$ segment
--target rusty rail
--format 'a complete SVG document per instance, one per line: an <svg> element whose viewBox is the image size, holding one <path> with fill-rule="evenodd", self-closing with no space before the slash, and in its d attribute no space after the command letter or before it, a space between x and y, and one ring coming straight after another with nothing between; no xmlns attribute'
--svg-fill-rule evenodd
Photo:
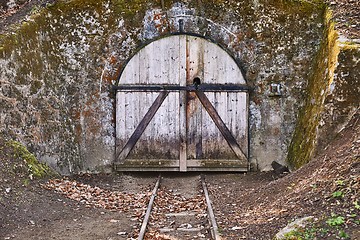
<svg viewBox="0 0 360 240"><path fill-rule="evenodd" d="M201 176L201 180L204 192L207 205L209 220L211 222L212 228L212 235L214 239L215 240L220 240L222 239L219 232L215 217L212 207L208 192L206 185L205 179L203 175Z"/></svg>
<svg viewBox="0 0 360 240"><path fill-rule="evenodd" d="M208 219L211 226L210 227L212 238L215 240L220 240L222 239L219 232L214 213L211 205L211 201L209 195L206 184L205 179L203 175L201 175L201 182L207 206L208 215ZM161 175L159 175L158 179L152 192L152 193L143 222L140 231L138 238L138 240L143 240L145 235L150 216L152 208L160 183L161 179Z"/></svg>
<svg viewBox="0 0 360 240"><path fill-rule="evenodd" d="M159 175L158 179L152 192L152 193L147 210L145 215L144 218L140 231L138 238L138 240L142 240L143 239L145 235L146 229L149 219L153 203L155 199L156 195L156 193L160 184L161 179L161 175Z"/></svg>

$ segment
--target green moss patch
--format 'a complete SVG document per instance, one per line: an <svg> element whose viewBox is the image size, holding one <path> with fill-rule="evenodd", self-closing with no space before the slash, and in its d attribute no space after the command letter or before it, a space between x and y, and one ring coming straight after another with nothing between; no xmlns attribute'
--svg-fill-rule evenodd
<svg viewBox="0 0 360 240"><path fill-rule="evenodd" d="M31 180L34 178L43 178L48 176L52 176L56 174L50 167L43 163L40 163L33 154L29 152L25 146L18 142L13 140L8 140L10 141L5 142L5 147L9 148L10 153L14 161L12 165L12 170L14 174L19 174L19 176L27 176Z"/></svg>
<svg viewBox="0 0 360 240"><path fill-rule="evenodd" d="M307 92L304 106L300 111L298 120L294 134L289 149L287 160L291 167L295 169L310 161L316 145L317 135L317 131L324 106L325 98L329 90L329 87L332 81L339 51L339 47L337 41L338 36L336 31L334 29L334 24L331 20L331 11L326 9L324 18L325 20L325 28L324 35L319 52L310 77L307 88Z"/></svg>

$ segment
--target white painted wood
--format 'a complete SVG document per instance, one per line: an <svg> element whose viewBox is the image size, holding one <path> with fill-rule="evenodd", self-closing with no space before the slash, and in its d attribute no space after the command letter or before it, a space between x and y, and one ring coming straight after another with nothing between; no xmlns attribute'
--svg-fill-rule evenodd
<svg viewBox="0 0 360 240"><path fill-rule="evenodd" d="M179 102L179 130L180 144L179 148L180 154L179 153L180 167L179 165L180 169L181 172L185 172L187 169L187 134L186 113L186 97L187 93L183 91L178 94L180 95Z"/></svg>
<svg viewBox="0 0 360 240"><path fill-rule="evenodd" d="M224 84L228 83L235 84L247 84L243 77L241 72L234 59L220 47L214 43L207 41L207 43L204 52L204 77L207 83L217 83Z"/></svg>
<svg viewBox="0 0 360 240"><path fill-rule="evenodd" d="M124 131L126 128L125 120L126 120L125 116L126 116L125 110L125 106L124 101L125 103L125 97L126 93L120 92L119 91L116 95L116 142L116 146L124 146L126 139L125 141ZM116 155L121 151L120 147L116 147Z"/></svg>
<svg viewBox="0 0 360 240"><path fill-rule="evenodd" d="M214 43L199 37L180 35L167 37L153 42L143 48L134 56L130 60L123 72L120 79L120 84L134 84L138 83L147 84L179 84L179 78L181 74L178 70L183 58L189 57L190 59L187 79L189 84L195 76L200 76L207 83L219 83L246 84L241 72L235 61L231 57L231 56L220 47ZM183 41L187 41L188 55L181 52L179 48L184 46ZM190 61L195 59L196 62Z"/></svg>
<svg viewBox="0 0 360 240"><path fill-rule="evenodd" d="M187 111L186 113L187 106L186 101L187 103L187 92L183 91L179 93L179 128L180 144L179 149L180 153L179 162L179 171L183 172L187 171ZM174 59L178 59L179 63L178 73L179 71L178 80L180 86L187 86L186 72L187 68L186 64L187 54L186 40L186 36L180 34L179 39L179 55L174 57Z"/></svg>
<svg viewBox="0 0 360 240"><path fill-rule="evenodd" d="M189 78L193 80L198 70L196 69L201 69L201 77L202 83L217 84L246 84L241 72L234 60L222 49L218 45L200 38L188 37L193 40L187 40L191 43L189 53L190 69L188 70ZM206 94L227 126L247 156L248 142L247 130L248 126L247 119L249 115L240 109L247 109L247 98L236 99L232 101L235 105L229 104L228 96L246 94L244 93L223 93L206 93ZM200 110L195 113L199 116L192 115L193 120L188 120L191 126L188 130L191 133L196 135L191 137L196 139L201 138L196 134L201 134L202 138L203 152L203 158L210 158L214 156L228 157L230 159L236 157L222 135L204 109ZM202 115L202 121L201 123L202 129L201 133L193 127L200 122L196 120ZM188 154L190 158L195 158L191 152ZM230 109L232 112L228 114L230 108L234 108L235 110ZM195 62L191 60L196 59Z"/></svg>
<svg viewBox="0 0 360 240"><path fill-rule="evenodd" d="M122 84L137 84L135 83L144 84L179 84L179 80L180 72L178 71L181 62L179 49L180 45L180 41L184 41L184 37L180 36L176 36L168 38L164 38L151 43L139 51L128 63L123 71L119 82Z"/></svg>
<svg viewBox="0 0 360 240"><path fill-rule="evenodd" d="M203 144L204 158L206 159L214 158L222 158L235 159L236 157L235 155L217 127L207 112L205 111L202 117L203 133L202 131L203 138L202 140ZM227 111L225 103L224 105L224 100L226 101L226 93L218 93L206 92L206 96L207 96L209 100L215 108L222 119L232 133L234 134L229 127L228 121L229 117L224 118L224 114L223 111Z"/></svg>
<svg viewBox="0 0 360 240"><path fill-rule="evenodd" d="M141 136L138 142L133 149L128 158L130 159L147 158L157 158L166 156L170 159L179 159L179 149L178 147L180 143L179 134L179 117L178 113L179 97L179 92L171 92L165 100ZM143 99L139 107L138 108L140 117L138 123L142 120L141 119L146 113L151 105L159 94L158 92L143 92L138 94L138 98Z"/></svg>
<svg viewBox="0 0 360 240"><path fill-rule="evenodd" d="M187 36L186 40L187 60L187 84L189 85L193 84L193 80L195 77L199 77L202 82L204 79L204 66L203 68L204 62L204 48L206 47L207 41L201 38L197 37Z"/></svg>
<svg viewBox="0 0 360 240"><path fill-rule="evenodd" d="M153 144L153 139L148 138L153 136L158 133L151 133L153 130L156 123L157 119L159 116L160 108L151 121L148 126L143 133L138 142L133 149L130 154L128 158L130 159L137 158L146 158L150 157L145 155L152 148L148 148ZM153 102L154 102L158 93L154 92L137 92L136 94L136 98L133 99L134 104L136 104L139 118L142 118L146 113L150 107L152 103ZM141 121L137 121L136 124L137 124Z"/></svg>
<svg viewBox="0 0 360 240"><path fill-rule="evenodd" d="M227 52L217 45L200 37L184 35L178 35L160 39L151 43L140 50L127 64L120 77L119 84L143 84L153 85L170 84L183 86L192 85L194 77L199 77L201 83L222 84L246 84L241 72L236 63ZM179 159L179 171L187 171L187 159L236 159L235 155L214 123L193 93L182 91L170 93L163 103L131 152L127 159L147 159L166 158L172 160ZM247 155L248 149L248 94L243 92L205 92L207 96L228 128L235 138L243 152ZM116 96L116 134L117 150L125 144L157 96L159 92L123 92L119 91Z"/></svg>
<svg viewBox="0 0 360 240"><path fill-rule="evenodd" d="M202 123L202 115L203 109L200 102L196 96L195 92L188 92L187 97L187 127L188 131L187 138L187 159L196 159L202 157ZM203 60L204 45L207 42L201 41L199 37L192 37L188 36L186 39L186 52L187 50L186 62L187 74L186 79L187 85L193 85L194 81L194 78L199 78L201 82L204 80L203 67L204 58Z"/></svg>

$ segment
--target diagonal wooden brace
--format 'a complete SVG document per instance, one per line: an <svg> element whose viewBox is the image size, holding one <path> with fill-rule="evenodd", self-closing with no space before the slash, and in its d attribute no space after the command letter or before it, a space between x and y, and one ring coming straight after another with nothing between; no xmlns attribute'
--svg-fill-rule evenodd
<svg viewBox="0 0 360 240"><path fill-rule="evenodd" d="M164 92L160 92L160 93L139 124L125 145L122 149L117 155L115 161L115 163L119 163L123 162L129 154L130 152L133 148L150 122L162 104L169 93L168 91L162 91Z"/></svg>
<svg viewBox="0 0 360 240"><path fill-rule="evenodd" d="M237 157L238 159L248 161L245 155L238 144L236 140L219 115L214 107L204 93L205 92L199 91L195 91L196 94L202 104L210 116L213 120L217 127L220 131L227 142Z"/></svg>

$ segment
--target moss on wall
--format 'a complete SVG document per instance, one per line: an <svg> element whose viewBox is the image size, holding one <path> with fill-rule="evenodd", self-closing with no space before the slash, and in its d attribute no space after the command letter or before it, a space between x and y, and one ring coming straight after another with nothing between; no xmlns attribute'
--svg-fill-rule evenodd
<svg viewBox="0 0 360 240"><path fill-rule="evenodd" d="M10 141L5 142L5 146L7 146L13 155L12 157L19 160L24 164L18 164L14 162L12 168L14 174L26 174L31 181L34 178L43 178L49 176L53 176L57 174L50 167L43 163L40 163L33 154L29 152L25 146L18 142L13 140L8 140Z"/></svg>
<svg viewBox="0 0 360 240"><path fill-rule="evenodd" d="M330 87L330 92L325 101L325 108L323 113L319 130L319 137L317 149L317 152L320 152L327 147L330 142L335 139L338 135L348 124L355 114L359 114L360 110L360 71L359 73L360 65L360 44L348 41L344 42L339 41L340 51L338 58L338 65L335 71L334 80Z"/></svg>
<svg viewBox="0 0 360 240"><path fill-rule="evenodd" d="M115 144L114 110L115 106L114 96L110 89L117 79L122 68L133 54L145 44L149 42L179 31L179 20L184 20L184 30L188 33L195 33L215 41L232 55L243 69L248 83L254 88L250 101L250 128L252 152L251 157L256 169L269 170L272 160L284 162L287 149L296 119L297 106L302 105L302 97L305 92L305 85L309 78L307 72L318 48L323 28L322 22L324 7L320 1L268 0L251 1L199 0L182 1L164 0L162 6L162 1L132 1L122 0L100 1L75 0L71 1L60 1L39 11L28 21L18 25L16 31L0 36L0 80L3 85L0 91L0 103L7 108L0 109L0 131L11 137L18 139L33 151L39 159L64 174L97 169L111 165ZM282 84L285 96L277 98L269 98L269 84L274 82Z"/></svg>
<svg viewBox="0 0 360 240"><path fill-rule="evenodd" d="M324 106L324 100L329 91L329 87L333 80L334 72L337 62L337 58L339 51L339 47L337 41L337 33L334 29L334 24L331 20L331 12L327 9L324 14L325 24L326 27L324 32L320 50L315 62L315 66L312 71L312 75L308 83L305 103L299 114L295 130L289 149L287 160L291 167L295 169L303 165L309 161L316 147L317 135L319 124Z"/></svg>

